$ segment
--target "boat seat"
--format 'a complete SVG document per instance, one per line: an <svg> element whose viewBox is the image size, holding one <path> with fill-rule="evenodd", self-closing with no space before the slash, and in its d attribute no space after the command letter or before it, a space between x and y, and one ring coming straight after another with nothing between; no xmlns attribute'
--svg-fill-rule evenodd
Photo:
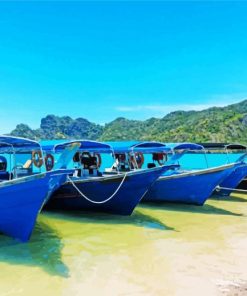
<svg viewBox="0 0 247 296"><path fill-rule="evenodd" d="M8 172L4 171L0 171L0 180L9 180L10 178L10 174Z"/></svg>
<svg viewBox="0 0 247 296"><path fill-rule="evenodd" d="M84 169L90 169L96 167L97 167L97 158L95 157L81 157L81 164L83 165Z"/></svg>
<svg viewBox="0 0 247 296"><path fill-rule="evenodd" d="M3 176L6 172L7 168L7 161L5 157L4 156L0 156L0 173L3 173Z"/></svg>
<svg viewBox="0 0 247 296"><path fill-rule="evenodd" d="M148 163L147 166L148 169L156 167L155 163Z"/></svg>
<svg viewBox="0 0 247 296"><path fill-rule="evenodd" d="M87 169L83 169L82 172L83 170L83 176L98 176L98 170L95 168L91 168Z"/></svg>
<svg viewBox="0 0 247 296"><path fill-rule="evenodd" d="M32 175L32 169L30 168L24 168L24 166L21 168L17 168L16 170L16 174L18 177L22 177L30 175Z"/></svg>
<svg viewBox="0 0 247 296"><path fill-rule="evenodd" d="M98 171L98 169L93 168L95 169L76 169L73 175L71 176L76 177L78 177L79 178L83 176L102 176L102 173Z"/></svg>

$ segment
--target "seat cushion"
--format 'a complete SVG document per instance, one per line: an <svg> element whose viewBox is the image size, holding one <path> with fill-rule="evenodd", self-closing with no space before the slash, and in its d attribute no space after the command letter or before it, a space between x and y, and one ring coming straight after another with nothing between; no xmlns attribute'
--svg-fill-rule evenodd
<svg viewBox="0 0 247 296"><path fill-rule="evenodd" d="M9 173L5 171L3 172L0 171L0 180L9 180L10 175L9 174Z"/></svg>

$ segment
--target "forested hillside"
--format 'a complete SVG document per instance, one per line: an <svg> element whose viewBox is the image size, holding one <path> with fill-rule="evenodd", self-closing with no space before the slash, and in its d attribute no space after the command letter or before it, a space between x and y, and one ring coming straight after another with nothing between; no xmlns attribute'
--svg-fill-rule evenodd
<svg viewBox="0 0 247 296"><path fill-rule="evenodd" d="M217 142L238 142L247 143L247 100L222 108L216 107L211 108L201 111L178 111L167 114L162 119L153 118L143 121L131 120L124 118L118 118L104 126L93 123L83 118L73 119L68 116L60 117L53 115L49 115L41 120L41 124L39 129L33 130L25 124L19 124L14 131L11 132L12 135L26 137L36 139L59 139L63 138L68 139L88 139L105 141L124 140L155 140L167 142L189 141L194 142L206 142L210 141Z"/></svg>

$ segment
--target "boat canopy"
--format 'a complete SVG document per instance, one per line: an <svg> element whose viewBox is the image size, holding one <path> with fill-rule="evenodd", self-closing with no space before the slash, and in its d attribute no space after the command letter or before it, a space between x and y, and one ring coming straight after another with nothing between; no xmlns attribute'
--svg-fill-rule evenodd
<svg viewBox="0 0 247 296"><path fill-rule="evenodd" d="M247 146L240 144L228 144L224 147L227 149L234 150L247 150Z"/></svg>
<svg viewBox="0 0 247 296"><path fill-rule="evenodd" d="M165 152L169 152L169 149L167 149L165 144L164 143L156 142L143 142L139 141L133 142L107 142L112 148L115 154L116 153L124 153L133 152L152 153Z"/></svg>
<svg viewBox="0 0 247 296"><path fill-rule="evenodd" d="M60 153L64 151L65 149L70 147L74 145L72 144L76 144L80 145L77 150L78 151L87 151L101 153L111 153L112 151L112 147L108 144L95 141L85 140L76 140L72 141L68 141L63 143L61 143L54 145L46 145L42 146L43 150L48 152L49 151L55 152L56 153Z"/></svg>
<svg viewBox="0 0 247 296"><path fill-rule="evenodd" d="M226 145L229 145L226 143L198 143L196 144L201 145L206 149L224 149Z"/></svg>
<svg viewBox="0 0 247 296"><path fill-rule="evenodd" d="M73 140L75 141L70 141L53 145L42 145L43 151L49 151L57 153L62 152L66 148L76 143L80 143L79 151L89 151L101 153L112 153L110 152L119 153L139 152L146 153L156 153L167 152L165 153L172 152L178 150L202 150L205 148L199 144L191 143L164 143L151 141L141 142L143 141L119 142L101 142L86 140Z"/></svg>
<svg viewBox="0 0 247 296"><path fill-rule="evenodd" d="M172 151L181 150L204 150L204 147L201 145L194 143L165 143L166 147L172 150Z"/></svg>
<svg viewBox="0 0 247 296"><path fill-rule="evenodd" d="M221 149L238 150L246 150L247 148L247 146L241 144L235 143L202 143L198 145L202 145L205 149Z"/></svg>
<svg viewBox="0 0 247 296"><path fill-rule="evenodd" d="M40 148L41 148L39 143L35 141L23 138L16 137L10 136L0 136L0 151L9 152L20 152L24 153L25 152L29 152L36 149L40 150Z"/></svg>

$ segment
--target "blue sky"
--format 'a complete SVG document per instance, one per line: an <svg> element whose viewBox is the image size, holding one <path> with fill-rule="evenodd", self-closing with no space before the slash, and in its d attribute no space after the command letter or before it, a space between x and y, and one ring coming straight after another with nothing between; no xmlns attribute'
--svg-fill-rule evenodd
<svg viewBox="0 0 247 296"><path fill-rule="evenodd" d="M17 123L24 122L35 128L39 126L41 117L47 114L68 115L74 118L83 117L98 123L108 122L120 116L135 119L145 119L152 116L162 117L167 113L178 109L191 110L199 110L212 106L222 106L239 101L247 97L247 2L196 2L139 2L55 2L0 2L0 133L9 132Z"/></svg>

